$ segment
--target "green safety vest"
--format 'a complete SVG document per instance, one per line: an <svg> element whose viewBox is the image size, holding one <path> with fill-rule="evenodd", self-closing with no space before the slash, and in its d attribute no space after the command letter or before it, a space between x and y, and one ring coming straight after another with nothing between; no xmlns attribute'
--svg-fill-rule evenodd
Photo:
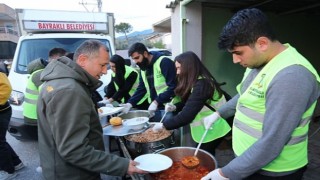
<svg viewBox="0 0 320 180"><path fill-rule="evenodd" d="M262 69L249 86L246 91L241 94L240 88L241 88L243 82L251 70L247 68L242 82L237 86L237 90L240 95L238 102L233 125L233 149L236 155L239 156L256 142L262 135L264 116L266 109L265 105L266 99L266 93L269 85L278 72L287 67L295 64L304 66L316 77L318 82L320 81L319 77L316 71L309 62L292 47L289 45L285 45L289 47L284 51L275 57ZM307 151L308 131L309 123L315 107L316 103L315 101L304 113L301 118L300 124L294 130L289 141L287 142L279 156L261 169L272 172L282 172L295 170L304 166L308 163Z"/></svg>
<svg viewBox="0 0 320 180"><path fill-rule="evenodd" d="M200 112L197 114L195 118L190 125L192 138L196 142L200 142L201 138L205 131L205 128L202 119L212 114L214 112L208 108L208 107L204 105ZM231 128L225 119L221 118L219 118L211 127L208 131L203 141L203 143L207 143L224 136L231 130ZM226 103L226 100L223 94L218 100L219 95L217 91L215 91L213 97L214 100L210 100L210 101L209 105L215 109L219 109L222 105Z"/></svg>
<svg viewBox="0 0 320 180"><path fill-rule="evenodd" d="M138 75L138 72L133 68L129 66L125 65L125 77L124 75L125 81L131 73L132 72L136 72ZM136 90L138 86L139 82L139 77L138 77L133 85L130 91L129 90L129 95L132 96ZM116 91L120 90L119 89L118 85L114 82L113 81ZM125 100L123 97L121 100L121 103L126 103L124 102ZM115 77L115 73L113 71L112 73L112 77Z"/></svg>
<svg viewBox="0 0 320 180"><path fill-rule="evenodd" d="M161 71L160 64L163 58L165 58L165 56L160 56L156 61L153 66L154 84L157 95L158 95L166 91L168 87L166 84L166 80ZM149 86L146 75L146 71L142 71L141 69L141 74L145 87L147 91L146 95L145 93L144 99L146 99L147 98L149 103L151 103L150 91Z"/></svg>
<svg viewBox="0 0 320 180"><path fill-rule="evenodd" d="M28 118L36 120L37 118L37 109L36 107L39 94L40 86L39 88L37 87L36 86L32 80L32 77L38 72L43 70L44 69L40 69L35 71L30 75L30 76L28 80L26 88L25 97L23 105L23 115Z"/></svg>

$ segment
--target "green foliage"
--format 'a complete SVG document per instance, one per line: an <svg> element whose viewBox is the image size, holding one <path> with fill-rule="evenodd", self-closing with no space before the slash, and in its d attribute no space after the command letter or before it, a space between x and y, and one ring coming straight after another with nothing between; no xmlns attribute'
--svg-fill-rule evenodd
<svg viewBox="0 0 320 180"><path fill-rule="evenodd" d="M120 24L116 25L115 24L115 29L117 33L119 33L126 34L131 32L133 28L129 23L127 23L121 22Z"/></svg>
<svg viewBox="0 0 320 180"><path fill-rule="evenodd" d="M126 42L126 46L128 46L129 42L127 35L127 33L130 33L132 31L133 27L128 23L121 22L120 24L116 25L115 26L115 31L118 33L123 33L125 35L127 43Z"/></svg>
<svg viewBox="0 0 320 180"><path fill-rule="evenodd" d="M115 45L116 50L121 50L128 49L128 43L125 41L116 40Z"/></svg>
<svg viewBox="0 0 320 180"><path fill-rule="evenodd" d="M144 43L146 47L151 48L155 48L164 49L165 48L165 44L161 41L163 40L161 40L155 42L151 42L147 40L145 40L141 43Z"/></svg>
<svg viewBox="0 0 320 180"><path fill-rule="evenodd" d="M153 43L153 47L161 49L164 49L165 48L165 44L161 41L163 40L159 40L159 41Z"/></svg>

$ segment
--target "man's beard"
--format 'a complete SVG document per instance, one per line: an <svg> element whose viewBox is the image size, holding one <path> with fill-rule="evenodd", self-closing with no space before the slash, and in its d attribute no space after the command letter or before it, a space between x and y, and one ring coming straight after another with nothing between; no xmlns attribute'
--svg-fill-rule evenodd
<svg viewBox="0 0 320 180"><path fill-rule="evenodd" d="M144 57L142 61L143 62L137 63L136 63L139 67L141 70L145 71L147 69L148 63L148 59Z"/></svg>

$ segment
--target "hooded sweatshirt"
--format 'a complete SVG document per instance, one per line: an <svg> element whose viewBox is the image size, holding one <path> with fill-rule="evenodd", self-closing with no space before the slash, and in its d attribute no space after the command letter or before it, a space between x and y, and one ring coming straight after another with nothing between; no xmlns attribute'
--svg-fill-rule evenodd
<svg viewBox="0 0 320 180"><path fill-rule="evenodd" d="M104 148L102 130L98 115L91 97L92 92L98 88L102 83L89 74L77 64L66 57L62 57L56 61L51 62L44 70L41 75L41 79L44 83L41 89L37 105L38 121L38 136L40 160L45 179L58 179L79 180L100 179L100 173L103 173L116 176L123 176L128 170L129 160L118 156L105 153Z"/></svg>

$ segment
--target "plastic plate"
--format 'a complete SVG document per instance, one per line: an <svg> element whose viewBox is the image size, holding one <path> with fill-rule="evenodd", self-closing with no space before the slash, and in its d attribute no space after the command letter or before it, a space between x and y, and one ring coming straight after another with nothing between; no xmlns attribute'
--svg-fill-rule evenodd
<svg viewBox="0 0 320 180"><path fill-rule="evenodd" d="M156 173L167 169L171 167L173 162L172 159L167 156L160 154L143 154L145 155L141 155L135 158L134 161L138 162L140 164L136 166L136 167L142 170L146 171L150 173Z"/></svg>

